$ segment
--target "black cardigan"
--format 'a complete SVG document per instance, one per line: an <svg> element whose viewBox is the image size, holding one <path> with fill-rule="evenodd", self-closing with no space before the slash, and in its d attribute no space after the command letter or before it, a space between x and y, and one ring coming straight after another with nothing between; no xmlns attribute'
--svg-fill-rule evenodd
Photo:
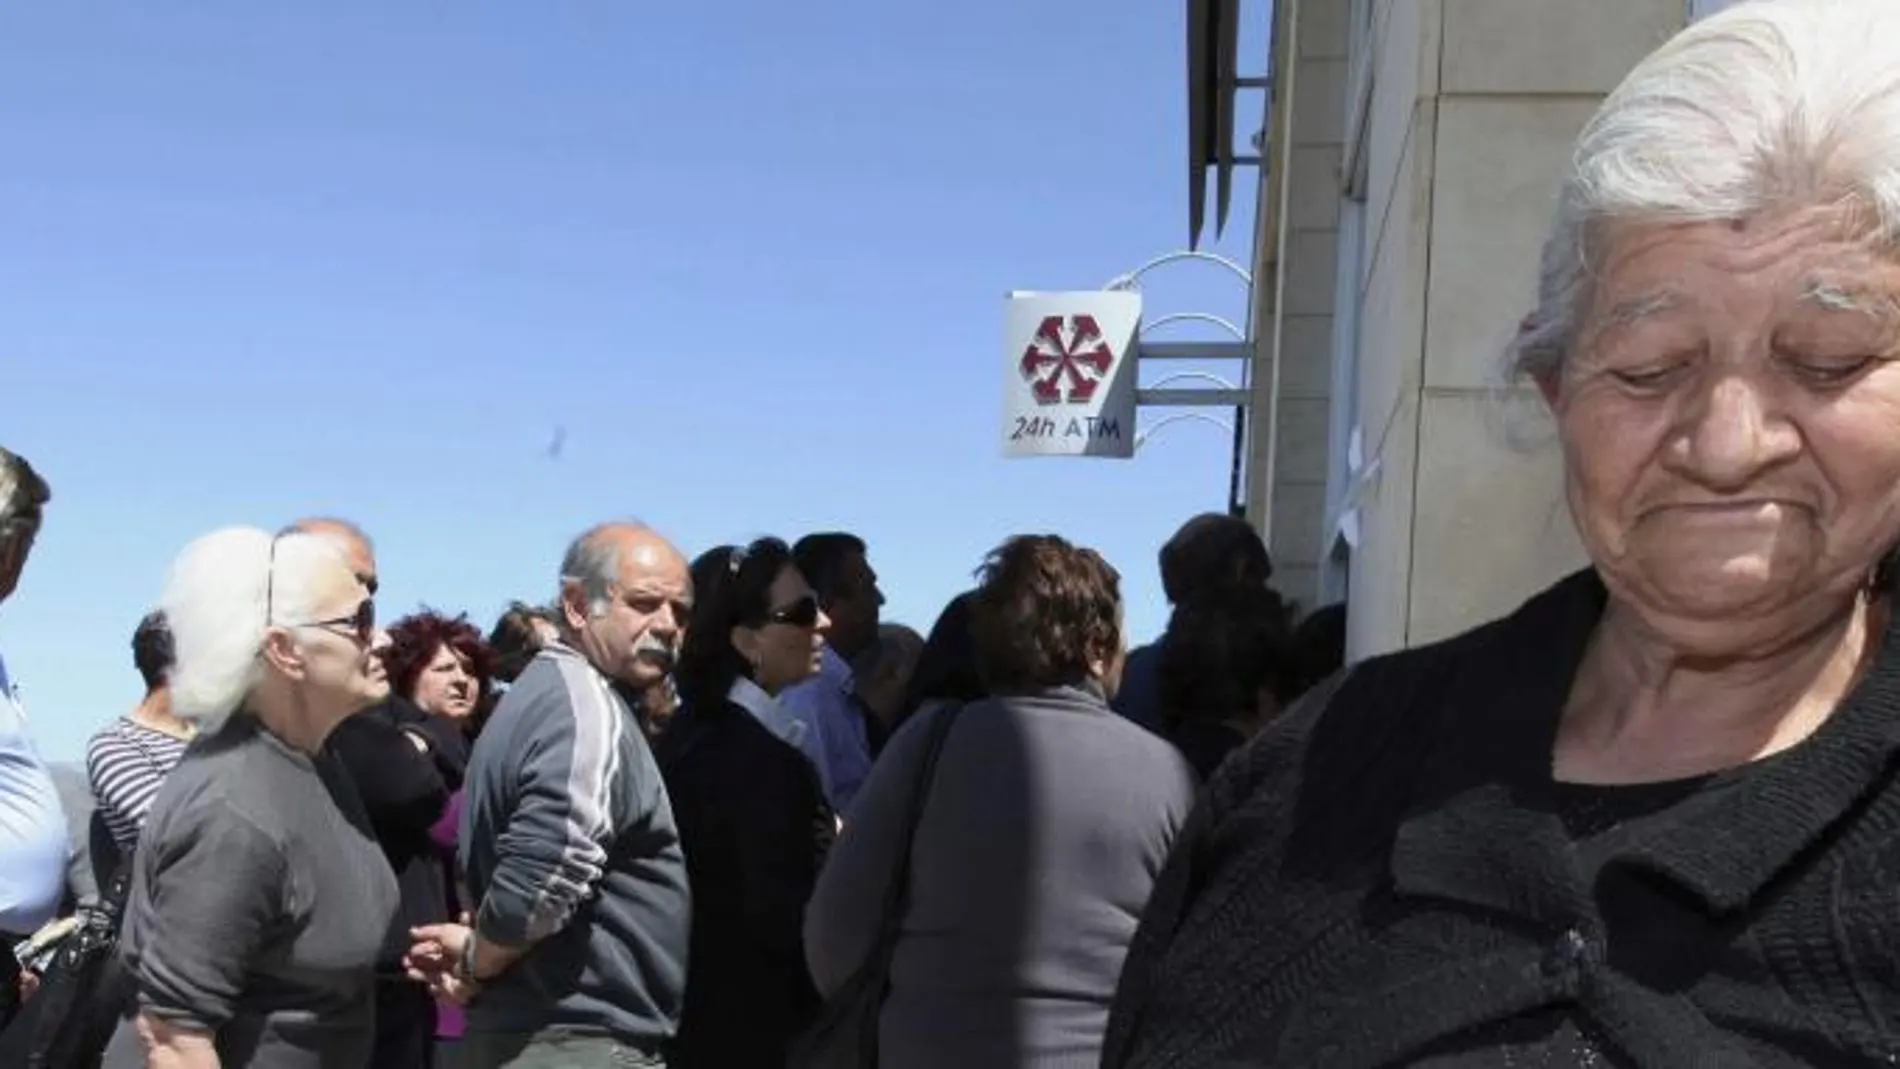
<svg viewBox="0 0 1900 1069"><path fill-rule="evenodd" d="M687 987L673 1065L711 1069L783 1068L790 1042L814 1020L821 1001L806 969L802 935L803 915L824 856L835 834L835 818L825 799L816 769L801 751L777 737L740 706L729 702L709 708L684 708L656 747L684 850L693 900Z"/></svg>
<svg viewBox="0 0 1900 1069"><path fill-rule="evenodd" d="M1588 572L1568 578L1506 619L1441 644L1372 660L1274 726L1216 776L1163 873L1125 967L1105 1050L1105 1067L1520 1065L1700 1067L1887 1064L1900 1053L1900 670L1900 611L1861 684L1809 740L1739 771L1718 791L1696 792L1614 847L1589 881L1560 819L1531 800L1549 792L1549 765L1560 711L1606 595Z"/></svg>

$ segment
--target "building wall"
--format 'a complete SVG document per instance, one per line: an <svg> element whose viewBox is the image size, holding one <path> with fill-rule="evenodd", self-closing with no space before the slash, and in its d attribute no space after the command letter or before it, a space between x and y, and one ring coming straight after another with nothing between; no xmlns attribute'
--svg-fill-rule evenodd
<svg viewBox="0 0 1900 1069"><path fill-rule="evenodd" d="M1337 66L1302 83L1320 88L1293 101L1290 205L1281 336L1282 383L1305 382L1312 364L1333 368L1335 334L1301 322L1307 315L1352 316L1356 384L1351 397L1329 396L1324 417L1300 407L1319 398L1281 390L1270 529L1276 556L1296 554L1301 567L1320 563L1343 508L1352 507L1358 523L1349 566L1349 653L1357 657L1442 638L1507 611L1583 559L1563 498L1557 451L1534 397L1501 387L1500 355L1533 297L1536 260L1572 139L1603 97L1635 62L1683 25L1683 0L1299 0L1316 52L1299 60ZM1337 202L1345 185L1340 144L1319 142L1318 124L1336 119L1342 141L1358 111L1364 174L1356 192L1357 234L1329 231L1317 183ZM1361 465L1351 469L1336 436L1318 451L1332 470L1333 494L1312 495L1313 443L1327 441L1326 420L1344 417L1361 440ZM1327 51L1335 35L1352 45L1343 62ZM1308 292L1323 276L1334 289L1329 301ZM1357 266L1335 284L1333 264ZM1320 247L1321 233L1332 233L1332 254ZM1363 110L1357 86L1370 84ZM1362 62L1370 78L1352 78Z"/></svg>
<svg viewBox="0 0 1900 1069"><path fill-rule="evenodd" d="M1320 570L1326 502L1331 395L1330 354L1334 315L1339 211L1338 182L1344 124L1349 2L1279 6L1276 16L1283 43L1277 63L1291 68L1292 79L1281 78L1276 94L1292 101L1283 130L1286 191L1284 215L1277 204L1264 209L1285 222L1284 245L1256 256L1255 273L1272 289L1268 307L1278 312L1255 325L1268 355L1254 376L1254 412L1272 414L1251 438L1249 500L1267 504L1254 515L1265 531L1275 559L1277 589L1309 609L1323 600ZM1271 354L1279 353L1277 371Z"/></svg>

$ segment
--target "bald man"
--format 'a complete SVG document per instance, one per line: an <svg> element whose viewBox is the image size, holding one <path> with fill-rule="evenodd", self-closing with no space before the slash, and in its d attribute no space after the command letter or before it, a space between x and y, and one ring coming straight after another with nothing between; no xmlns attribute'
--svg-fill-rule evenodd
<svg viewBox="0 0 1900 1069"><path fill-rule="evenodd" d="M396 877L400 894L399 909L376 962L376 1032L367 1069L427 1069L436 1064L437 1008L427 989L406 977L404 964L413 928L450 920L450 886L431 833L454 791L460 787L470 750L460 727L443 718L428 716L404 695L392 694L387 700L345 719L326 740L326 747L339 761L356 787L376 837ZM301 532L328 539L341 550L356 576L373 596L380 584L373 540L357 523L334 517L309 517L287 526L282 533Z"/></svg>
<svg viewBox="0 0 1900 1069"><path fill-rule="evenodd" d="M469 1006L463 1054L469 1066L563 1067L660 1066L677 1027L684 991L690 914L684 860L669 801L638 716L651 690L665 685L676 658L693 598L687 562L675 547L643 524L611 523L595 527L572 542L562 565L559 592L560 637L538 653L504 696L475 747L466 778L460 858L476 908L473 927L438 925L418 929L410 958L417 975L451 998L480 993Z"/></svg>
<svg viewBox="0 0 1900 1069"><path fill-rule="evenodd" d="M378 592L379 582L373 542L363 529L351 521L334 517L309 517L297 521L280 531L279 535L298 532L327 537L343 550L352 570L373 597Z"/></svg>

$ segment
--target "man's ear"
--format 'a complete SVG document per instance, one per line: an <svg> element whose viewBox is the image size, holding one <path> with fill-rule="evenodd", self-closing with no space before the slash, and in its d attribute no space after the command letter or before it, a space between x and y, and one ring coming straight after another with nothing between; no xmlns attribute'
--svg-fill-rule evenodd
<svg viewBox="0 0 1900 1069"><path fill-rule="evenodd" d="M306 673L306 664L302 653L297 647L289 631L277 628L267 630L261 653L266 663L283 675L293 680L302 680Z"/></svg>
<svg viewBox="0 0 1900 1069"><path fill-rule="evenodd" d="M583 584L577 581L564 581L561 588L560 609L568 628L577 631L585 624L589 617L587 599Z"/></svg>

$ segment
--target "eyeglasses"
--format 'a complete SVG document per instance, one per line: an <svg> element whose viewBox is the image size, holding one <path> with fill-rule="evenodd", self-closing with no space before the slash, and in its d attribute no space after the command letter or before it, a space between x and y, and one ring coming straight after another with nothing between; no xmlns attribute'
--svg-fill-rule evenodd
<svg viewBox="0 0 1900 1069"><path fill-rule="evenodd" d="M766 622L802 628L810 628L816 624L819 614L819 605L815 595L807 594L788 605L768 612Z"/></svg>

